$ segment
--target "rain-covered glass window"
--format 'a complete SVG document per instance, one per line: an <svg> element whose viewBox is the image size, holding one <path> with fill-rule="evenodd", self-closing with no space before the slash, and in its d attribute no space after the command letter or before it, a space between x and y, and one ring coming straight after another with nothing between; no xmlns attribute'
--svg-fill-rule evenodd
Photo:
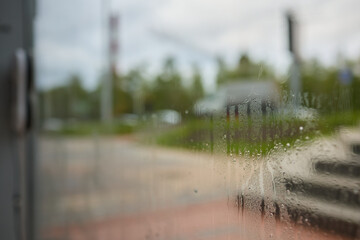
<svg viewBox="0 0 360 240"><path fill-rule="evenodd" d="M36 78L39 128L37 160L36 213L37 238L42 240L113 239L136 240L141 239L360 239L360 4L357 0L337 1L304 1L166 0L102 0L58 1L38 0L35 36Z"/></svg>

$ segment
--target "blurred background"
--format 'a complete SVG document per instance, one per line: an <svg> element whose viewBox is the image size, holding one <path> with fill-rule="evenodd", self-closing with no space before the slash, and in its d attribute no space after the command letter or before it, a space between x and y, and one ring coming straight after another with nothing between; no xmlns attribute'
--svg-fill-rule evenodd
<svg viewBox="0 0 360 240"><path fill-rule="evenodd" d="M327 1L315 3L303 1L290 3L279 1L275 3L230 1L213 2L156 1L151 3L139 1L97 1L83 2L56 3L51 1L39 1L36 22L37 83L43 105L41 109L43 118L56 118L65 122L78 119L92 121L108 118L118 120L123 114L147 115L163 109L172 109L183 115L187 109L192 114L194 103L208 95L216 92L223 84L252 80L257 81L270 80L280 89L286 89L290 84L290 67L293 62L293 54L289 50L287 21L286 16L289 11L293 11L295 26L294 47L301 66L302 93L331 96L339 87L352 89L351 103L355 106L358 87L360 41L359 30L358 3L350 1ZM101 105L102 100L109 103Z"/></svg>
<svg viewBox="0 0 360 240"><path fill-rule="evenodd" d="M38 125L38 157L36 177L36 214L37 238L42 239L347 239L359 239L360 207L359 194L360 96L360 2L355 0L335 1L304 1L166 0L145 1L89 0L68 1L37 0L34 30L34 40Z"/></svg>

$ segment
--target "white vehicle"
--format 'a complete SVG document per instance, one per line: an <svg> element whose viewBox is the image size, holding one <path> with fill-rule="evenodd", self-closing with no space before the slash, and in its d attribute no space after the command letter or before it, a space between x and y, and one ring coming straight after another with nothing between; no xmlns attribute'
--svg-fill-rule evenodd
<svg viewBox="0 0 360 240"><path fill-rule="evenodd" d="M156 121L157 119L158 123L162 123L170 125L176 125L180 123L181 123L181 114L178 112L174 110L168 109L164 110L161 110L156 113Z"/></svg>

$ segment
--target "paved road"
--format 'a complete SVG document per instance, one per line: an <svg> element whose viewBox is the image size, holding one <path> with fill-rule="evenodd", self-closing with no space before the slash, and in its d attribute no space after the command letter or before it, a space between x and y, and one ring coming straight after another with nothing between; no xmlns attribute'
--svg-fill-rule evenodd
<svg viewBox="0 0 360 240"><path fill-rule="evenodd" d="M241 203L238 198L239 192L247 186L247 182L264 167L264 161L260 159L242 159L229 156L215 155L140 145L130 138L94 138L76 139L52 138L43 138L40 145L39 183L38 204L39 239L221 239L339 239L339 236L332 236L291 223L285 219L282 221L276 220L270 207L262 215L258 206L254 206L253 211L241 208Z"/></svg>
<svg viewBox="0 0 360 240"><path fill-rule="evenodd" d="M86 221L90 219L100 219L115 215L125 215L148 211L155 211L173 206L186 205L225 198L231 193L229 183L234 183L227 178L235 176L236 168L228 166L229 162L225 159L215 161L215 156L205 154L151 147L144 147L126 138L80 139L71 139L53 138L43 140L40 145L41 152L40 175L39 181L40 185L39 194L41 202L41 209L40 222L41 226L47 226Z"/></svg>

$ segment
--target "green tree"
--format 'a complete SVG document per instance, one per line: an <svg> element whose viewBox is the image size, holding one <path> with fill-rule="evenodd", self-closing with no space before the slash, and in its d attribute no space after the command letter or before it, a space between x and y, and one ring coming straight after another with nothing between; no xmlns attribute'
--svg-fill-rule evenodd
<svg viewBox="0 0 360 240"><path fill-rule="evenodd" d="M89 93L82 85L82 81L78 75L74 74L69 77L65 85L59 86L54 87L46 91L42 94L45 101L44 106L44 113L47 117L65 119L76 118L80 119L84 119L89 117L90 106L89 99Z"/></svg>
<svg viewBox="0 0 360 240"><path fill-rule="evenodd" d="M175 60L173 58L169 58L165 60L164 66L162 71L155 79L153 89L153 104L154 110L167 109L171 109L176 110L180 112L187 110L191 107L191 101L188 93L184 87L182 81L182 77L178 71L175 64Z"/></svg>
<svg viewBox="0 0 360 240"><path fill-rule="evenodd" d="M204 90L202 81L202 77L199 69L198 66L194 65L193 68L192 85L190 91L191 98L193 103L199 99L203 98L204 96Z"/></svg>
<svg viewBox="0 0 360 240"><path fill-rule="evenodd" d="M225 83L236 81L247 80L251 79L252 80L259 80L263 79L274 78L274 74L272 69L264 62L260 61L257 62L252 60L247 54L242 54L240 57L238 62L236 66L232 68L227 67L224 61L220 57L218 60L218 67L217 82L218 86Z"/></svg>
<svg viewBox="0 0 360 240"><path fill-rule="evenodd" d="M335 67L333 66L327 67L323 65L315 59L304 61L302 64L301 74L303 99L304 105L313 108L317 108L323 112L338 112L352 110L360 110L360 102L359 98L360 92L360 80L358 75L354 74L352 82L347 85L340 83L339 74L341 70L340 66ZM352 68L352 64L348 63L349 67Z"/></svg>
<svg viewBox="0 0 360 240"><path fill-rule="evenodd" d="M113 95L113 113L115 117L125 113L129 113L133 112L133 100L131 95L131 91L129 88L128 79L124 76L114 76Z"/></svg>
<svg viewBox="0 0 360 240"><path fill-rule="evenodd" d="M85 119L83 118L88 118L88 114L90 109L89 94L89 92L83 87L82 82L79 76L77 75L73 75L69 78L67 87L68 91L68 96L70 104L70 113L71 117L76 118Z"/></svg>

